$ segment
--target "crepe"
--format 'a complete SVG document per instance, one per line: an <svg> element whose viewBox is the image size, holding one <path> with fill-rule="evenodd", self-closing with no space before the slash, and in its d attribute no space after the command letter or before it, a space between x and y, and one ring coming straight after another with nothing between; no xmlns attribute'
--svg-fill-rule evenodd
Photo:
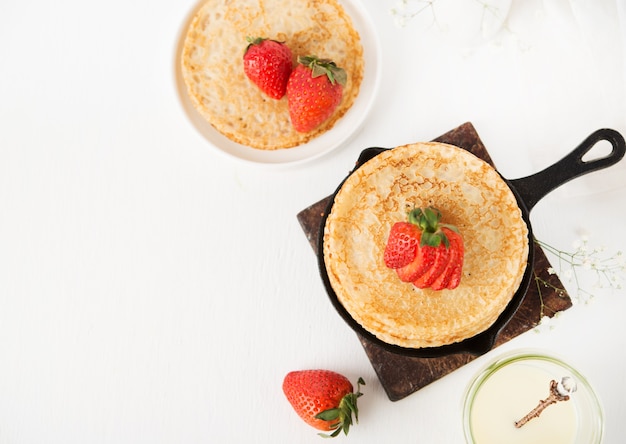
<svg viewBox="0 0 626 444"><path fill-rule="evenodd" d="M437 347L458 342L484 331L495 321L510 301L521 283L528 259L528 230L514 195L506 183L491 166L467 151L450 145L431 142L407 145L383 152L365 163L347 178L336 195L325 225L323 243L324 260L330 283L339 301L356 321L368 331L386 343L411 348ZM398 221L405 221L410 209L434 205L443 215L442 222L456 225L463 237L465 246L465 261L460 285L454 290L417 289L413 284L401 282L395 271L386 267L383 260L385 246L391 226Z"/></svg>
<svg viewBox="0 0 626 444"><path fill-rule="evenodd" d="M193 105L206 120L221 133L235 142L258 149L273 150L301 145L331 129L353 104L359 92L364 70L363 51L359 35L342 6L335 0L304 0L300 1L282 0L208 0L197 12L190 23L183 47L181 59L183 78ZM297 56L315 55L321 58L329 58L346 71L348 79L343 91L342 101L331 117L319 127L309 133L299 133L293 129L289 117L287 97L275 101L265 95L244 75L242 58L247 44L246 36L269 38L286 43L291 49L295 64Z"/></svg>

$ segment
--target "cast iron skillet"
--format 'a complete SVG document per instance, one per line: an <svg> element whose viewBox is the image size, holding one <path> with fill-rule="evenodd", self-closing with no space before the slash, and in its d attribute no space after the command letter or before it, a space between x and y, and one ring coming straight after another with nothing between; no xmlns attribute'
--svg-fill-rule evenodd
<svg viewBox="0 0 626 444"><path fill-rule="evenodd" d="M528 228L529 255L527 265L521 283L511 301L497 319L488 329L477 335L457 343L438 347L422 348L408 348L386 343L367 331L357 322L352 317L339 301L330 283L324 262L323 243L325 222L334 202L334 197L341 188L343 181L334 193L322 219L319 241L318 263L322 280L333 305L346 322L361 336L389 351L406 356L419 357L436 357L463 352L479 355L487 352L492 348L499 333L517 311L526 293L532 278L534 259L533 237L529 214L537 202L554 189L579 176L614 165L624 157L626 150L626 144L623 137L616 131L609 129L600 129L589 136L578 147L556 163L537 173L523 178L509 180L502 178L512 191L516 198L524 220ZM608 155L588 161L582 159L597 143L604 140L610 142L612 150ZM375 147L363 150L351 174L366 162L387 149Z"/></svg>

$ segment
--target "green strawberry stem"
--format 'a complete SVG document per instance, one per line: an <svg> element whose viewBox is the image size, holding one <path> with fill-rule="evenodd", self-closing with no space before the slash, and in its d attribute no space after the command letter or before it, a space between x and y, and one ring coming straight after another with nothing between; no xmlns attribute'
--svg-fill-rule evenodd
<svg viewBox="0 0 626 444"><path fill-rule="evenodd" d="M358 422L358 414L357 399L364 394L360 390L361 385L366 385L363 379L359 378L357 382L357 389L356 393L348 393L342 398L337 408L328 409L318 413L315 417L322 420L329 421L337 421L333 427L334 431L330 435L319 433L319 435L325 438L332 438L338 436L342 430L346 436L352 423L352 416L354 413L354 419L357 424Z"/></svg>
<svg viewBox="0 0 626 444"><path fill-rule="evenodd" d="M258 44L265 40L266 40L266 38L258 37L246 36L246 39L249 44Z"/></svg>
<svg viewBox="0 0 626 444"><path fill-rule="evenodd" d="M458 233L458 229L454 225L440 223L442 216L441 212L437 209L433 207L427 207L425 208L415 208L409 212L408 217L409 222L418 226L422 232L420 243L420 246L438 247L443 242L447 249L450 246L448 236L440 229L445 227Z"/></svg>
<svg viewBox="0 0 626 444"><path fill-rule="evenodd" d="M312 69L312 77L317 77L326 75L331 83L332 84L338 83L343 86L345 86L347 81L347 75L344 69L338 67L331 59L321 59L315 56L312 55L308 56L298 56L297 62Z"/></svg>
<svg viewBox="0 0 626 444"><path fill-rule="evenodd" d="M244 51L244 54L248 52L249 48L255 45L259 45L261 43L265 40L267 39L260 37L258 37L246 36L246 40L248 43Z"/></svg>
<svg viewBox="0 0 626 444"><path fill-rule="evenodd" d="M260 45L263 41L267 40L271 40L276 42L279 43L284 43L277 40L270 39L265 37L260 37L246 36L246 40L248 44L245 49L244 54L246 53L251 46Z"/></svg>

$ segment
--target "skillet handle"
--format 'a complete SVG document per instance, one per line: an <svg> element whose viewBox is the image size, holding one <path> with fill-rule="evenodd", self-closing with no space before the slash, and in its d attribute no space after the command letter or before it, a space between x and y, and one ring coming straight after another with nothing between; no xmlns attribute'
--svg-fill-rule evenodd
<svg viewBox="0 0 626 444"><path fill-rule="evenodd" d="M578 147L556 163L537 173L523 178L510 180L509 182L519 194L529 213L537 202L553 190L571 180L591 172L609 167L620 161L626 153L626 143L621 134L611 129L599 129L586 138ZM604 140L610 142L613 150L606 156L588 161L584 161L583 157L599 142Z"/></svg>

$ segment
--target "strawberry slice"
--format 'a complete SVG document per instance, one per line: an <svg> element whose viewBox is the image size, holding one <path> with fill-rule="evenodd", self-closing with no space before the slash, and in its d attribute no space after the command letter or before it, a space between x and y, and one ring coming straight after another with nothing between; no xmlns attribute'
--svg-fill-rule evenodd
<svg viewBox="0 0 626 444"><path fill-rule="evenodd" d="M462 239L459 234L455 233L457 235L458 239L456 250L458 257L457 257L455 266L451 274L450 280L448 282L446 286L447 289L453 289L457 287L460 283L462 276L464 256L464 247Z"/></svg>
<svg viewBox="0 0 626 444"><path fill-rule="evenodd" d="M428 246L422 247L421 246L417 249L415 259L405 266L397 269L396 271L400 279L404 282L413 282L433 267L436 259L437 253L436 249Z"/></svg>
<svg viewBox="0 0 626 444"><path fill-rule="evenodd" d="M462 275L462 264L458 264L455 268L446 287L448 289L455 289L460 283L460 282Z"/></svg>
<svg viewBox="0 0 626 444"><path fill-rule="evenodd" d="M412 262L416 257L421 235L419 228L416 225L409 222L396 222L392 227L389 234L386 247L384 253L384 259L385 265L389 268L395 269L403 267Z"/></svg>
<svg viewBox="0 0 626 444"><path fill-rule="evenodd" d="M436 253L434 262L428 271L414 281L413 284L417 287L422 289L430 287L431 285L444 271L449 262L450 254L450 249L442 242L435 250Z"/></svg>
<svg viewBox="0 0 626 444"><path fill-rule="evenodd" d="M441 230L447 235L450 243L448 263L442 273L431 283L430 287L434 290L438 291L447 288L456 288L460 281L460 274L462 269L463 253L463 244L461 236L457 233L445 227ZM452 287L448 287L451 283L453 276L458 276L455 278L456 284Z"/></svg>

